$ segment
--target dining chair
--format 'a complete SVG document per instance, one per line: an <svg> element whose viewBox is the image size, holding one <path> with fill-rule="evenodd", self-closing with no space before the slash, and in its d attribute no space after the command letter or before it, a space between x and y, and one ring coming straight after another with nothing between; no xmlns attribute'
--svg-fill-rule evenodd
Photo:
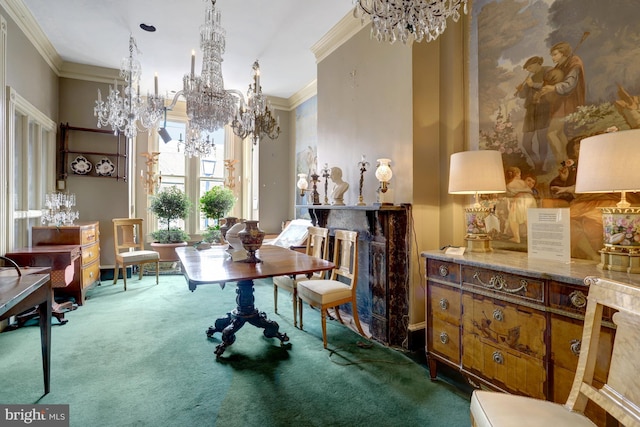
<svg viewBox="0 0 640 427"><path fill-rule="evenodd" d="M640 381L635 380L640 369L640 359L638 355L640 348L640 288L605 278L588 277L583 281L589 286L580 353L572 387L567 401L562 404L522 396L490 391L475 390L472 395L470 407L472 425L479 427L517 426L521 427L536 426L595 426L593 422L583 415L586 405L590 401L597 405L625 426L640 426ZM612 315L612 320L616 327L613 349L606 384L600 387L595 385L593 381L601 329L603 310L606 306L618 311Z"/></svg>
<svg viewBox="0 0 640 427"><path fill-rule="evenodd" d="M114 235L115 255L116 263L114 269L113 285L117 283L119 266L121 266L124 285L124 290L127 291L126 270L127 266L132 265L139 265L139 279L142 279L143 273L143 265L149 263L155 263L156 285L159 281L159 265L160 257L158 252L150 250L145 250L144 243L144 236L142 230L142 225L143 219L139 218L114 218L112 221L114 225Z"/></svg>
<svg viewBox="0 0 640 427"><path fill-rule="evenodd" d="M340 315L339 308L341 304L351 303L354 322L360 334L365 335L360 323L358 315L356 295L358 272L358 250L357 239L358 233L354 231L336 230L334 243L333 260L335 266L331 271L331 275L329 279L299 281L297 285L298 305L300 320L300 329L303 329L303 301L311 306L320 309L321 315L323 342L324 348L327 348L326 325L327 310L333 307L339 321L344 324Z"/></svg>
<svg viewBox="0 0 640 427"><path fill-rule="evenodd" d="M278 288L288 291L292 294L292 298L294 327L297 327L297 282L304 280L317 280L325 278L325 271L320 272L316 272L310 277L304 274L292 276L277 276L273 278L274 302L274 312L278 313L277 305L278 299ZM328 242L327 242L329 230L326 228L309 226L305 252L307 255L326 260L328 255Z"/></svg>

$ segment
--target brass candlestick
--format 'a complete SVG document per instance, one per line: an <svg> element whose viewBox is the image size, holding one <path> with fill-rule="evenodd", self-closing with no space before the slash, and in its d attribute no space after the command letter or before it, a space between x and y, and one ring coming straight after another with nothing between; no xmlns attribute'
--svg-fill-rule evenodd
<svg viewBox="0 0 640 427"><path fill-rule="evenodd" d="M361 160L362 161L358 162L358 166L360 171L359 190L359 196L357 206L365 206L366 204L363 199L362 193L364 178L364 172L366 172L366 167L369 166L369 162L366 162L365 157L365 155L362 155Z"/></svg>
<svg viewBox="0 0 640 427"><path fill-rule="evenodd" d="M311 175L310 175L312 183L312 204L315 205L321 205L319 198L319 194L317 190L317 185L319 177L319 176L314 170Z"/></svg>
<svg viewBox="0 0 640 427"><path fill-rule="evenodd" d="M322 172L322 177L325 179L324 184L324 205L329 205L328 192L328 182L330 174L330 168L328 167L328 163L325 163L324 167L321 172Z"/></svg>

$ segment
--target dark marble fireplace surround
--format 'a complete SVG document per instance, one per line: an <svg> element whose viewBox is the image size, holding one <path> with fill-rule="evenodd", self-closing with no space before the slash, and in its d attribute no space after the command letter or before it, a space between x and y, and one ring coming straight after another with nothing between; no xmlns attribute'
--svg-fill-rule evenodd
<svg viewBox="0 0 640 427"><path fill-rule="evenodd" d="M373 339L390 346L406 346L409 319L410 235L409 221L411 205L405 204L396 206L354 206L304 205L296 206L304 212L306 208L314 225L328 228L332 237L336 229L358 231L359 257L358 290L357 288L358 310L361 321L368 324ZM350 312L351 306L347 305L342 308Z"/></svg>

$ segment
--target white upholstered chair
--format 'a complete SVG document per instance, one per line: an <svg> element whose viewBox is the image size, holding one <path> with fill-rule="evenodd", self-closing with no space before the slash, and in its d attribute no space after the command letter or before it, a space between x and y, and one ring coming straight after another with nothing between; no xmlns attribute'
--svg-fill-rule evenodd
<svg viewBox="0 0 640 427"><path fill-rule="evenodd" d="M292 299L294 326L297 326L297 282L304 280L316 280L325 278L325 272L316 272L311 277L307 277L307 275L301 274L294 277L288 276L278 276L273 278L274 294L274 312L278 312L277 304L278 298L278 288L288 291L292 294ZM328 234L329 230L326 228L312 226L308 228L308 234L305 252L307 255L327 260L328 252Z"/></svg>
<svg viewBox="0 0 640 427"><path fill-rule="evenodd" d="M130 265L139 265L139 279L142 279L143 271L143 264L151 263L155 263L156 273L156 284L158 284L159 278L159 263L160 257L158 252L144 249L144 236L142 230L142 224L143 220L140 218L114 218L112 221L114 225L114 237L115 255L116 263L114 269L113 285L117 283L119 266L121 266L125 292L127 288L126 275L126 267Z"/></svg>
<svg viewBox="0 0 640 427"><path fill-rule="evenodd" d="M520 396L488 391L473 391L470 408L473 426L482 427L516 426L520 427L537 426L546 427L575 426L592 426L596 425L583 415L586 405L590 401L603 409L625 426L640 426L640 382L637 378L640 368L640 288L604 278L586 277L585 282L589 287L580 354L572 388L566 403L561 404ZM615 339L606 384L601 387L593 383L604 306L617 310L612 319L616 326Z"/></svg>
<svg viewBox="0 0 640 427"><path fill-rule="evenodd" d="M335 308L336 317L343 323L339 310L341 304L351 303L354 322L361 335L365 336L358 317L356 294L358 273L358 254L357 237L358 233L354 231L336 230L335 235L333 256L334 268L329 279L299 281L297 285L298 297L298 308L300 316L300 328L303 329L303 301L310 305L319 309L321 313L322 330L324 347L327 348L326 323L327 309Z"/></svg>

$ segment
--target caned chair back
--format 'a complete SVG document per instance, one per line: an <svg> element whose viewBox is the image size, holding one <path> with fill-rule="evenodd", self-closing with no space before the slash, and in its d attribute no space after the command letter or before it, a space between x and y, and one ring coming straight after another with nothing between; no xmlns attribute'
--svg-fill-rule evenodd
<svg viewBox="0 0 640 427"><path fill-rule="evenodd" d="M565 405L569 410L583 412L589 399L626 426L640 426L640 382L636 378L640 370L640 298L640 288L604 278L588 277L584 280L589 289L580 354L572 388ZM613 314L612 320L616 327L614 342L607 382L603 387L597 388L592 384L595 370L604 307L609 307L618 311Z"/></svg>
<svg viewBox="0 0 640 427"><path fill-rule="evenodd" d="M335 267L332 271L330 279L342 281L338 278L342 277L346 279L345 283L352 289L357 286L358 268L357 231L337 230L335 232L333 259Z"/></svg>

